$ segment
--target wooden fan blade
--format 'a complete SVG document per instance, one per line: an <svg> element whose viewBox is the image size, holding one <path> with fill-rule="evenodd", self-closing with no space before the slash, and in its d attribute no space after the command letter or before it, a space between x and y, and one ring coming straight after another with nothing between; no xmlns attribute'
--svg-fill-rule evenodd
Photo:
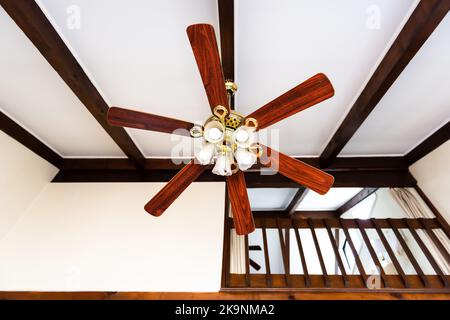
<svg viewBox="0 0 450 320"><path fill-rule="evenodd" d="M246 118L255 118L258 122L258 129L262 129L267 127L292 115L308 108L333 96L334 94L334 89L328 78L324 74L319 73L270 102L249 115Z"/></svg>
<svg viewBox="0 0 450 320"><path fill-rule="evenodd" d="M243 171L239 171L232 175L227 177L226 182L233 215L234 226L237 234L240 235L245 235L250 233L254 231L255 227L249 201L247 192L245 179Z"/></svg>
<svg viewBox="0 0 450 320"><path fill-rule="evenodd" d="M196 180L205 169L206 167L202 165L194 163L194 160L192 160L171 179L144 207L147 212L154 216L160 216L181 194L190 184Z"/></svg>
<svg viewBox="0 0 450 320"><path fill-rule="evenodd" d="M189 130L196 124L188 122L152 114L116 107L112 107L108 109L107 118L109 125L149 130L167 133L173 133L186 136L191 136ZM178 129L186 129L184 130L180 130L173 132Z"/></svg>
<svg viewBox="0 0 450 320"><path fill-rule="evenodd" d="M261 144L263 151L261 164L267 167L271 167L278 170L279 173L296 182L320 194L325 194L332 186L334 182L334 177L316 168L270 148Z"/></svg>
<svg viewBox="0 0 450 320"><path fill-rule="evenodd" d="M221 105L225 107L230 111L228 103L228 99L226 91L224 78L220 60L219 51L217 45L214 29L210 24L196 24L188 27L187 32L197 64L212 111L217 105Z"/></svg>

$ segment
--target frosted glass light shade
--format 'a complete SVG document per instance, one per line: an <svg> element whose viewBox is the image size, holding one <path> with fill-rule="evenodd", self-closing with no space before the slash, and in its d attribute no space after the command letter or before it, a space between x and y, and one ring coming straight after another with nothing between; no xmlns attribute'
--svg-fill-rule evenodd
<svg viewBox="0 0 450 320"><path fill-rule="evenodd" d="M252 128L245 126L241 126L234 132L233 137L234 141L237 145L238 146L242 148L246 148L250 146L254 141L254 128Z"/></svg>
<svg viewBox="0 0 450 320"><path fill-rule="evenodd" d="M197 154L196 157L199 163L203 165L207 165L210 164L215 153L215 145L211 143L207 143L203 145L203 146Z"/></svg>
<svg viewBox="0 0 450 320"><path fill-rule="evenodd" d="M241 142L239 143L244 143L249 139L249 135L247 131L245 130L239 130L236 135L236 141Z"/></svg>
<svg viewBox="0 0 450 320"><path fill-rule="evenodd" d="M215 166L214 167L212 171L214 174L224 176L230 176L232 173L231 165L232 163L231 157L227 154L222 154L217 157Z"/></svg>
<svg viewBox="0 0 450 320"><path fill-rule="evenodd" d="M225 128L224 127L220 122L216 121L212 121L208 123L207 123L204 129L204 137L208 142L213 143L217 143L223 140Z"/></svg>
<svg viewBox="0 0 450 320"><path fill-rule="evenodd" d="M256 163L257 158L255 154L243 148L238 148L235 153L235 157L238 164L239 169L244 171L245 170L249 169L252 165Z"/></svg>

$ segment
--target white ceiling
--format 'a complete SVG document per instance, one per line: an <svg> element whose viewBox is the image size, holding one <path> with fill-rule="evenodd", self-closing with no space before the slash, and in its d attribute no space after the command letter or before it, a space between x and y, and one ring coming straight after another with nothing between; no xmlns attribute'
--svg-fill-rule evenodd
<svg viewBox="0 0 450 320"><path fill-rule="evenodd" d="M449 75L450 67L450 15L447 15L396 81L374 110L346 146L341 153L348 155L395 154L403 155L450 120L450 94L449 85L450 79Z"/></svg>
<svg viewBox="0 0 450 320"><path fill-rule="evenodd" d="M218 32L218 14L217 1L203 0L186 1L182 0L163 1L157 0L137 0L133 1L113 0L40 0L43 6L94 81L109 104L191 121L204 121L210 114L210 109L196 65L186 32L187 25L198 23L211 23ZM147 157L170 157L172 148L178 141L171 141L170 135L134 129L126 129ZM67 15L66 9L73 4L79 5L81 16L81 29L73 30L66 27Z"/></svg>
<svg viewBox="0 0 450 320"><path fill-rule="evenodd" d="M362 190L362 188L331 188L327 194L321 195L313 191L309 190L306 195L297 208L297 210L336 210Z"/></svg>
<svg viewBox="0 0 450 320"><path fill-rule="evenodd" d="M247 188L250 204L252 210L282 210L286 209L293 197L298 190L294 188Z"/></svg>
<svg viewBox="0 0 450 320"><path fill-rule="evenodd" d="M244 114L249 113L316 73L323 72L328 75L337 91L332 99L272 126L279 130L281 151L298 156L318 156L346 114L385 52L418 2L414 0L287 1L247 0L235 2L236 79L239 89L236 98L236 109ZM217 1L199 0L174 0L170 1L142 0L127 1L117 0L38 0L39 4L108 103L195 122L204 120L209 114L209 108L185 30L188 25L195 23L211 23L218 30ZM0 31L3 41L0 57L0 108L64 157L121 157L125 156L4 11L0 9ZM344 150L345 155L403 154L449 119L450 97L441 84L449 83L449 47L445 45L450 31L448 16ZM171 141L170 135L131 129L126 129L146 157L171 157L177 141ZM70 5L76 5L81 11L81 29L70 29L67 23ZM380 29L368 29L367 21L373 8L380 10ZM193 151L187 146L188 156Z"/></svg>
<svg viewBox="0 0 450 320"><path fill-rule="evenodd" d="M88 111L39 52L0 6L0 37L2 41L0 53L0 109L14 119L61 155L66 157L73 156L95 157L100 156L125 156L122 152Z"/></svg>
<svg viewBox="0 0 450 320"><path fill-rule="evenodd" d="M292 188L249 188L247 189L252 210L262 211L285 210L290 203L298 189ZM296 209L299 210L336 210L363 189L361 188L331 188L327 194L322 195L310 190L305 191L307 192L300 204Z"/></svg>
<svg viewBox="0 0 450 320"><path fill-rule="evenodd" d="M374 0L335 1L285 0L276 2L269 0L236 1L236 79L239 89L236 99L236 109L246 115L317 73L322 72L326 74L334 86L336 92L334 97L271 127L280 130L280 150L292 155L318 156L324 148L346 114L379 60L394 39L417 2L412 0ZM380 29L371 29L366 25L370 16L367 12L374 4L379 8L381 20Z"/></svg>

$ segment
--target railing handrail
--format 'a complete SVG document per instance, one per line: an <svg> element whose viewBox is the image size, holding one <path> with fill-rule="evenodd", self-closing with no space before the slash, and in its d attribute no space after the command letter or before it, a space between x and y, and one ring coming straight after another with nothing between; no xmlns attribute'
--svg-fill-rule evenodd
<svg viewBox="0 0 450 320"><path fill-rule="evenodd" d="M333 219L300 219L287 216L285 217L263 216L259 215L254 218L256 228L261 229L263 241L262 245L264 256L265 274L250 273L250 265L248 236L245 236L245 274L231 274L229 270L224 270L224 289L232 290L256 288L266 290L335 290L351 291L358 290L368 290L367 281L371 275L367 274L352 240L349 230L354 229L361 234L362 242L368 250L372 262L379 268L382 285L376 290L389 291L450 292L450 276L444 273L433 255L418 234L418 230L423 230L423 235L428 236L429 242L433 244L450 266L450 255L435 233L436 229L443 229L438 218L412 218L352 219L337 218ZM267 229L274 229L278 231L284 274L273 274L270 269L267 235ZM304 245L299 234L301 229L306 229L310 230L322 273L321 275L310 274L307 267L304 250ZM319 242L316 233L316 229L325 229L332 247L336 264L341 274L327 274ZM334 230L343 230L344 237L349 243L351 252L355 259L355 267L359 274L347 274L339 250L339 244L333 236ZM436 274L425 274L402 235L402 229L408 230L420 249L432 267ZM397 274L386 274L366 231L370 229L379 238ZM294 274L290 273L289 246L289 238L291 233L283 232L283 230L293 230L299 253L303 274ZM392 230L394 239L403 250L405 255L404 259L410 262L416 274L406 274L384 232L385 229ZM228 233L234 227L231 218L227 218Z"/></svg>

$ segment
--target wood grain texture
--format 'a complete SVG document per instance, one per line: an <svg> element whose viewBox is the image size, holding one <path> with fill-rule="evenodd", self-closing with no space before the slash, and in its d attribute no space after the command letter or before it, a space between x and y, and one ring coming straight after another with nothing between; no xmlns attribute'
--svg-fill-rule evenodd
<svg viewBox="0 0 450 320"><path fill-rule="evenodd" d="M33 152L58 168L62 168L61 167L63 163L63 158L33 135L23 128L10 118L0 111L0 130L1 130L12 138L26 147Z"/></svg>
<svg viewBox="0 0 450 320"><path fill-rule="evenodd" d="M75 168L61 169L51 182L58 183L89 182L93 183L104 182L168 182L179 170L179 166L169 169L151 169L153 162L148 163L149 169L143 170L129 169L127 163L120 164L115 162L111 163L102 161L89 164L88 168L84 169L80 167L78 161L74 162L70 161L67 165ZM365 187L369 185L379 187L415 187L416 181L407 170L395 170L391 171L379 170L353 170L333 171L329 171L335 178L334 187ZM304 186L278 173L271 175L263 175L259 172L246 172L245 177L248 188L298 188ZM214 181L225 181L224 177L213 174L211 171L207 170L200 175L198 180L203 182ZM104 164L111 168L94 168L97 166L101 166ZM155 168L160 168L160 164L155 163ZM115 164L123 166L125 168L117 168ZM86 163L82 162L81 167ZM62 166L65 166L66 160Z"/></svg>
<svg viewBox="0 0 450 320"><path fill-rule="evenodd" d="M330 286L330 282L326 268L323 257L320 245L317 236L314 225L311 219L307 219L307 223L308 223L313 240L315 249L315 251L319 260L320 265L322 273L322 279L325 287L329 287ZM277 220L277 225L279 222L279 220Z"/></svg>
<svg viewBox="0 0 450 320"><path fill-rule="evenodd" d="M288 217L293 220L300 219L309 219L307 218L316 219L337 219L341 216L334 210L300 210L294 211L294 213L290 215L285 211L278 210L272 211L267 210L265 211L258 211L252 210L254 219L267 218L284 218Z"/></svg>
<svg viewBox="0 0 450 320"><path fill-rule="evenodd" d="M229 195L233 217L234 225L237 235L245 235L250 233L254 231L255 227L249 201L244 174L242 171L238 171L238 172L226 178L227 186L227 190Z"/></svg>
<svg viewBox="0 0 450 320"><path fill-rule="evenodd" d="M294 196L285 210L286 213L290 215L293 215L295 212L297 207L298 207L305 197L307 193L307 189L303 188L299 188Z"/></svg>
<svg viewBox="0 0 450 320"><path fill-rule="evenodd" d="M221 105L229 109L228 100L222 68L214 29L211 25L205 24L196 24L188 27L187 32L197 64L210 105L212 111L217 105Z"/></svg>
<svg viewBox="0 0 450 320"><path fill-rule="evenodd" d="M344 284L345 288L349 286L349 282L348 278L339 250L339 239L337 239L333 236L333 232L328 224L326 219L324 219L323 222L326 228L329 239L333 249L338 268L339 269L343 279ZM337 269L335 274L339 274ZM337 232L337 235L339 235L339 232ZM338 231L340 230L335 230Z"/></svg>
<svg viewBox="0 0 450 320"><path fill-rule="evenodd" d="M422 199L433 213L434 214L441 225L443 230L449 239L450 239L450 226L446 219L444 217L434 205L421 188L417 185L413 186L417 192Z"/></svg>
<svg viewBox="0 0 450 320"><path fill-rule="evenodd" d="M401 277L403 285L407 288L411 286L410 285L406 278L406 275L395 254L390 244L382 230L378 225L377 223L377 219L371 218L373 219L370 219L374 226L379 238L388 254L388 256L391 262L394 266L397 274Z"/></svg>
<svg viewBox="0 0 450 320"><path fill-rule="evenodd" d="M411 165L440 146L445 143L450 139L450 122L448 122L417 146L407 154L405 155L406 163L409 165Z"/></svg>
<svg viewBox="0 0 450 320"><path fill-rule="evenodd" d="M351 249L355 262L356 265L361 278L361 282L363 285L367 283L367 275L358 253L359 248L357 249L353 242L353 241L347 229L348 228L342 228L342 224L339 228L343 230L345 237L345 238L349 245Z"/></svg>
<svg viewBox="0 0 450 320"><path fill-rule="evenodd" d="M336 211L340 216L367 198L378 190L378 188L374 188L366 187L355 195L355 196L350 199L345 203L339 207Z"/></svg>
<svg viewBox="0 0 450 320"><path fill-rule="evenodd" d="M371 293L385 293L389 292L393 295L403 293L445 293L450 294L450 289L445 287L440 283L440 279L435 275L427 275L431 288L424 288L418 275L406 275L407 281L411 284L411 288L404 288L401 277L397 275L385 275L386 282L390 283L390 287L386 287L382 286L378 289L367 288L366 284L362 283L359 275L348 275L348 287L343 283L341 275L327 275L328 285L324 283L322 275L314 274L309 275L311 285L309 288L305 286L305 276L301 274L295 274L289 275L293 286L289 287L285 287L285 276L282 274L274 274L270 275L273 285L272 287L267 287L264 274L250 274L251 287L246 287L246 283L243 274L230 274L230 287L221 289L225 292L240 292L244 291L255 292L267 291L272 292L325 292L337 294L338 293L351 292L363 295ZM450 279L448 275L444 278Z"/></svg>
<svg viewBox="0 0 450 320"><path fill-rule="evenodd" d="M380 262L376 252L367 234L366 230L362 224L361 220L355 220L356 223L363 240L372 260L372 263L377 266L380 276L385 288L390 287L389 283L386 277L386 274ZM365 221L370 223L371 227L373 227L373 221Z"/></svg>
<svg viewBox="0 0 450 320"><path fill-rule="evenodd" d="M334 177L318 169L284 154L263 145L262 144L263 152L261 162L264 166L269 167L290 179L320 194L325 194L332 186L334 182Z"/></svg>
<svg viewBox="0 0 450 320"><path fill-rule="evenodd" d="M288 216L282 217L276 216L262 217L259 215L255 215L254 220L256 228L260 228L264 225L268 229L277 228L279 224L281 228L292 228L292 222L294 222L296 228L303 229L309 229L311 224L316 228L326 228L322 220L313 218L309 219L294 219ZM408 219L409 226L404 219L377 219L377 222L380 227L384 229L388 229L393 227L399 229L408 228L410 227L414 229L423 229L423 223L427 223L429 227L434 229L438 228L442 228L437 219L433 218L423 218L419 219ZM336 228L357 229L360 227L366 229L374 229L372 222L366 219L344 219L340 218L338 219L326 218L328 223L331 228Z"/></svg>
<svg viewBox="0 0 450 320"><path fill-rule="evenodd" d="M334 161L337 156L376 106L422 46L437 27L450 9L450 1L434 0L421 0L373 74L342 123L331 139L321 155L321 166L327 166Z"/></svg>
<svg viewBox="0 0 450 320"><path fill-rule="evenodd" d="M149 213L154 216L160 216L181 194L186 188L200 176L205 169L205 166L198 164L194 163L194 161L191 161L170 180L145 206L145 210Z"/></svg>
<svg viewBox="0 0 450 320"><path fill-rule="evenodd" d="M405 219L402 219L407 226L409 231L413 237L415 241L419 246L422 252L425 256L429 263L433 268L435 272L440 278L444 286L447 287L449 286L449 282L445 276L442 270L431 253L428 248L424 243L420 236L418 234L413 225L413 220L420 220L418 219L409 219L403 218ZM422 228L423 224L422 222L421 225L420 229Z"/></svg>
<svg viewBox="0 0 450 320"><path fill-rule="evenodd" d="M220 40L221 56L223 73L226 80L227 79L234 80L234 0L218 0L219 18Z"/></svg>
<svg viewBox="0 0 450 320"><path fill-rule="evenodd" d="M328 78L324 74L319 73L270 102L247 116L247 118L255 118L258 122L258 129L262 129L282 120L325 100L333 96L334 94L334 89Z"/></svg>
<svg viewBox="0 0 450 320"><path fill-rule="evenodd" d="M401 170L407 170L407 166L403 162L403 157L346 157L337 159L331 166L321 169L328 172L337 172L371 170L379 171L382 177L386 171ZM88 170L92 169L101 170L110 170L115 169L120 170L127 169L131 170L135 168L129 159L94 158L69 158L64 160L63 169L67 169ZM183 163L179 164L175 164L171 159L161 158L146 158L144 168L148 170L180 170L184 165ZM316 167L319 166L319 157L301 157L296 159ZM263 166L259 162L252 167L252 169L259 169Z"/></svg>
<svg viewBox="0 0 450 320"><path fill-rule="evenodd" d="M111 107L108 111L107 118L110 125L133 128L181 135L187 136L191 137L189 130L196 124L180 120L138 111L116 107ZM184 129L182 130L176 130L178 129Z"/></svg>
<svg viewBox="0 0 450 320"><path fill-rule="evenodd" d="M107 122L106 115L109 107L71 52L40 8L38 4L34 1L1 0L0 3L5 10L39 51L98 122L114 141L133 162L137 167L141 168L145 159L142 154L124 129L110 126Z"/></svg>
<svg viewBox="0 0 450 320"><path fill-rule="evenodd" d="M358 292L347 290L350 292L340 292L326 291L322 289L303 291L294 289L288 290L278 289L278 292L274 291L268 291L263 288L255 288L251 291L245 290L240 290L213 292L110 292L106 291L76 292L33 292L27 291L17 292L0 292L0 299L3 300L450 300L450 293L403 292L376 292L372 291ZM251 275L258 277L254 282L258 283L260 275ZM267 283L265 287L270 287ZM312 277L318 277L313 274ZM282 275L275 275L279 277Z"/></svg>
<svg viewBox="0 0 450 320"><path fill-rule="evenodd" d="M406 254L407 257L416 272L417 275L421 278L422 282L425 287L429 287L429 284L425 275L422 269L416 259L413 253L412 253L403 237L400 233L398 229L392 226L391 222L390 224L390 219L388 219L388 221L390 228L393 232L397 240Z"/></svg>

